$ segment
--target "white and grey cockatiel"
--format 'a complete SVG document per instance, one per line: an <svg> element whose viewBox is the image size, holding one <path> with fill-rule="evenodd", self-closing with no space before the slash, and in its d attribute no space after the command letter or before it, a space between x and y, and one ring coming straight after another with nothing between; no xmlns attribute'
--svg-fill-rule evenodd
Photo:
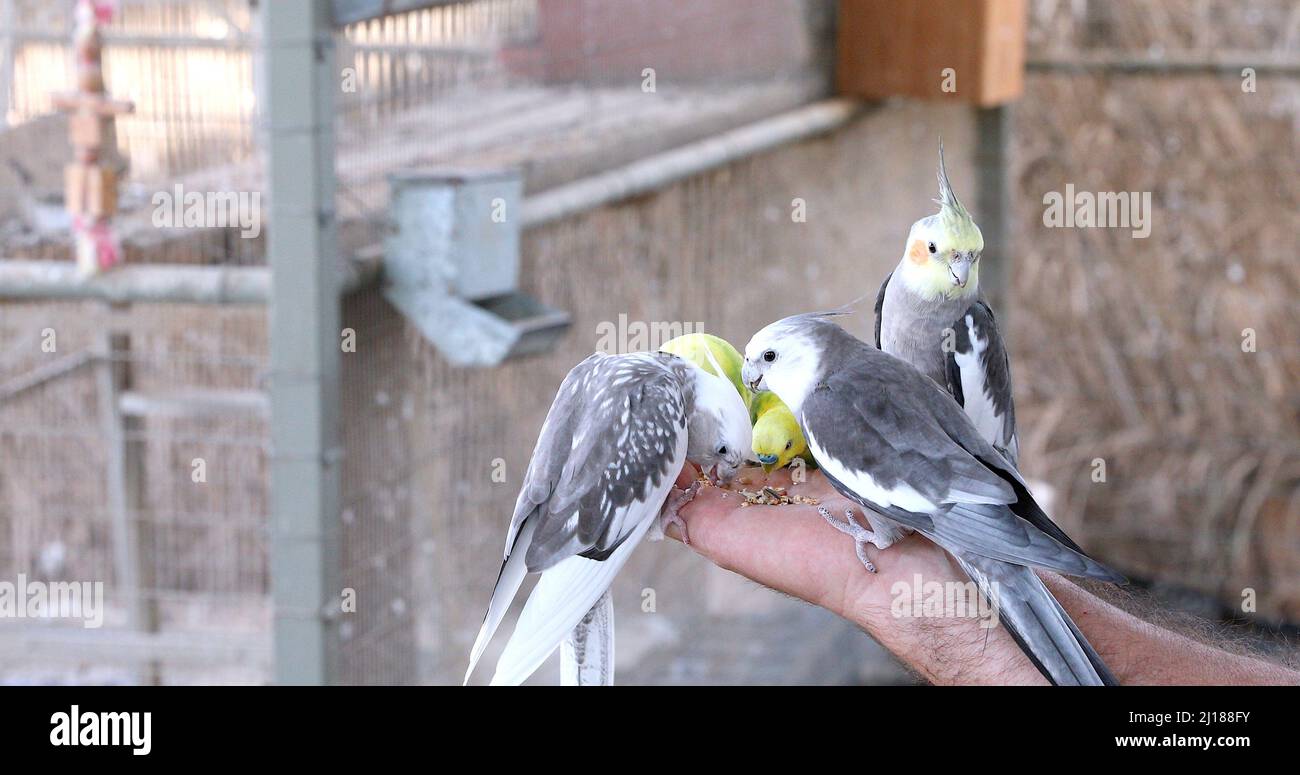
<svg viewBox="0 0 1300 775"><path fill-rule="evenodd" d="M528 678L558 647L562 647L561 671L564 684L611 685L613 681L613 608L608 588L632 551L661 516L685 529L676 512L695 492L678 490L673 483L687 459L720 481L728 481L743 463L751 442L748 410L736 388L724 378L714 375L677 356L665 353L596 354L574 367L562 383L543 426L521 488L507 536L504 562L466 672L466 683L528 573L541 573L498 663L492 684L516 685Z"/></svg>
<svg viewBox="0 0 1300 775"><path fill-rule="evenodd" d="M938 174L940 212L913 223L902 260L880 287L875 306L875 346L904 360L946 388L968 414L983 437L1016 464L1019 451L1011 381L1007 353L992 311L979 289L979 261L984 245L981 231L953 191L946 172L941 143Z"/></svg>
<svg viewBox="0 0 1300 775"><path fill-rule="evenodd" d="M859 557L873 570L862 549L867 541L883 549L913 529L948 551L997 606L999 619L1041 672L1056 684L1112 684L1116 679L1033 571L1034 567L1118 583L1123 577L1087 556L1040 508L1013 464L984 439L973 422L940 386L907 363L851 336L830 319L835 312L788 317L757 332L746 347L743 378L752 390L773 390L796 414L815 459L838 492L865 508L871 531L860 526L849 512L847 527L821 508L822 516L855 539Z"/></svg>

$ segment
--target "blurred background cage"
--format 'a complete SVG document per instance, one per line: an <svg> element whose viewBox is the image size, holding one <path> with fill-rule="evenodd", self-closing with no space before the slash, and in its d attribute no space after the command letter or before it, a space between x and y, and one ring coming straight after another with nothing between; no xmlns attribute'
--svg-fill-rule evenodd
<svg viewBox="0 0 1300 775"><path fill-rule="evenodd" d="M1036 0L1027 3L1025 95L1010 108L941 101L835 99L836 34L850 4L815 0L333 2L332 130L337 251L320 259L345 277L336 342L350 340L321 384L335 387L337 483L330 593L317 617L331 642L327 680L345 683L457 683L489 595L515 495L547 406L566 370L594 349L603 323L692 320L738 344L774 317L872 295L899 255L909 224L932 210L936 140L943 135L954 182L987 234L1004 236L986 281L1009 328L1026 474L1043 483L1058 522L1095 554L1200 612L1287 636L1300 613L1300 351L1291 332L1300 301L1297 252L1300 11L1293 2ZM239 226L157 226L158 192L274 192L269 184L265 9L245 0L124 0L104 34L107 89L137 104L115 127L125 176L116 226L130 268L237 270L263 293L229 303L134 302L81 290L50 298L0 296L0 578L105 580L106 626L0 620L0 682L262 683L277 680L294 642L277 643L276 585L298 580L274 563L275 502L270 299L299 276L269 276L267 232L242 236ZM484 368L456 368L386 299L380 275L395 173L429 169L518 170L523 193L519 291L567 313L569 327L551 350ZM714 568L676 546L645 544L616 583L621 683L878 683L910 680L888 656L849 625ZM72 254L60 172L72 153L50 96L71 86L71 3L0 0L0 258L13 262L67 262ZM1152 238L1133 241L1126 230L1043 228L1042 196L1071 182L1082 189L1153 192ZM1240 610L1245 588L1258 592L1258 612ZM1257 351L1241 350L1245 328L1256 332ZM1097 458L1107 463L1107 482L1092 481ZM1257 74L1257 89L1242 90L1244 67ZM806 223L790 218L794 200L805 202ZM865 337L870 314L850 325Z"/></svg>

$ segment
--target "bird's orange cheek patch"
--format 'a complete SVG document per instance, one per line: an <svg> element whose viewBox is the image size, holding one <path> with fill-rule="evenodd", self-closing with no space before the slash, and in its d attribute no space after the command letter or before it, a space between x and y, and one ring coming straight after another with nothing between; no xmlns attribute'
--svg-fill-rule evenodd
<svg viewBox="0 0 1300 775"><path fill-rule="evenodd" d="M911 262L918 265L923 265L928 259L928 251L926 245L920 240L914 240L909 250L908 255Z"/></svg>

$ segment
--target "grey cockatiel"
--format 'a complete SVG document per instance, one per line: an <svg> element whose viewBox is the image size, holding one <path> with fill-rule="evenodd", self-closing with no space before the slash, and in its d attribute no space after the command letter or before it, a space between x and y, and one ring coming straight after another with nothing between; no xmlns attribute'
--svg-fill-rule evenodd
<svg viewBox="0 0 1300 775"><path fill-rule="evenodd" d="M868 541L882 549L913 529L947 550L998 606L1000 619L1036 666L1055 684L1114 683L1114 677L1031 568L1038 567L1078 576L1117 582L1123 578L1086 555L1039 507L1014 466L984 439L970 419L942 388L910 365L851 336L822 313L790 317L763 328L746 347L743 379L753 390L773 390L796 414L816 461L838 492L866 508L871 531L849 522L859 548Z"/></svg>
<svg viewBox="0 0 1300 775"><path fill-rule="evenodd" d="M541 573L498 664L492 684L519 684L532 674L562 642L562 677L565 683L611 684L613 679L612 606L608 592L614 577L662 511L666 519L683 526L675 512L694 492L675 489L674 480L688 458L723 481L731 479L751 447L748 409L732 384L674 355L664 353L596 354L576 365L562 383L543 426L520 492L506 540L505 559L481 630L472 650L466 682L528 573Z"/></svg>
<svg viewBox="0 0 1300 775"><path fill-rule="evenodd" d="M945 168L941 144L939 166L940 212L913 223L903 258L881 286L876 301L875 346L906 361L947 389L971 418L982 436L1016 463L1018 458L1018 443L1008 357L992 311L979 290L979 259L984 246L981 232L952 190Z"/></svg>

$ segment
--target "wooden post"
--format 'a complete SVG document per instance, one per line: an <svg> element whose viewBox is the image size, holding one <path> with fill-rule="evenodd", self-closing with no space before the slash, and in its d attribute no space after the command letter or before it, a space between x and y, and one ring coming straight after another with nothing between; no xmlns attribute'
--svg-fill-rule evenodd
<svg viewBox="0 0 1300 775"><path fill-rule="evenodd" d="M1008 151L1011 130L1010 123L1012 106L976 108L977 140L975 163L977 186L974 212L983 234L985 246L981 259L980 287L990 301L999 319L999 327L1005 337L1009 337L1009 306L1005 303L1009 295L1013 263L1013 252L1011 243L1010 178Z"/></svg>
<svg viewBox="0 0 1300 775"><path fill-rule="evenodd" d="M126 601L128 629L150 635L158 633L160 624L156 598L151 597L154 590L150 551L144 544L144 471L142 443L139 438L143 423L139 417L124 416L120 407L120 396L132 388L130 334L118 327L113 319L123 307L109 306L110 321L101 337L99 356L96 372L99 409L108 452L107 484L108 502L111 518L116 590ZM155 684L161 683L161 664L155 660L150 662L139 678L140 683Z"/></svg>

